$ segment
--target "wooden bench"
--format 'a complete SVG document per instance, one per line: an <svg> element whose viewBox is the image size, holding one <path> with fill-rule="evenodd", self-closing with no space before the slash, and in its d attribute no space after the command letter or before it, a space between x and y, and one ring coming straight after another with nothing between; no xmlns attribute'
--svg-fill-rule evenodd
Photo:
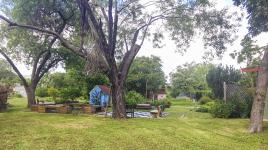
<svg viewBox="0 0 268 150"><path fill-rule="evenodd" d="M135 109L144 109L148 110L152 109L152 108L151 104L137 104Z"/></svg>

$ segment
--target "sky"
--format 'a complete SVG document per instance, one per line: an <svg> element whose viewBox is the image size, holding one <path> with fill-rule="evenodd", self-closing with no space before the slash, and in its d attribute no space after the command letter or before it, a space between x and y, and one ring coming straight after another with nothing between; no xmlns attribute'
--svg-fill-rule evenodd
<svg viewBox="0 0 268 150"><path fill-rule="evenodd" d="M176 67L183 64L188 62L188 63L192 62L201 63L205 60L202 59L206 50L203 48L203 44L202 40L196 38L191 44L187 51L184 55L175 52L176 48L175 44L167 36L162 43L166 46L159 48L153 48L152 42L146 40L140 50L137 56L148 56L153 55L158 56L161 58L163 66L162 68L168 80L169 73L175 71ZM232 45L228 45L227 50L222 58L222 59L215 58L211 63L217 64L232 65L237 68L241 68L245 67L244 64L237 64L237 61L231 58L229 54L235 50L241 50L240 42L247 33L247 19L244 17L241 22L241 26L237 33L238 38L234 41ZM213 0L216 4L216 9L228 8L231 12L236 11L246 13L245 11L237 7L232 4L232 0ZM255 38L254 39L258 42L255 44L262 46L266 44L267 34L262 34ZM17 63L19 69L23 75L29 76L32 72L26 68L24 64ZM65 70L60 67L53 70L61 72Z"/></svg>
<svg viewBox="0 0 268 150"><path fill-rule="evenodd" d="M138 56L148 56L152 55L159 56L163 63L163 70L168 79L169 73L175 71L176 67L183 64L193 62L200 63L204 62L203 55L204 57L205 48L203 48L203 43L201 39L195 39L191 44L187 51L184 55L175 52L176 48L175 44L168 38L166 38L163 43L166 45L162 48L158 49L157 48L153 48L151 42L146 41L142 47L142 48L138 54ZM238 69L245 67L245 64L238 64L236 59L232 59L229 55L231 53L235 50L241 50L241 46L240 43L243 38L247 33L247 25L248 27L246 16L246 11L240 8L233 5L232 0L215 0L216 6L217 9L228 8L232 12L237 11L240 13L244 13L245 17L240 22L241 26L236 34L238 37L232 44L227 46L227 50L221 59L215 57L211 63L216 64L231 65ZM267 44L267 34L261 34L253 39L256 40L256 45L263 46Z"/></svg>

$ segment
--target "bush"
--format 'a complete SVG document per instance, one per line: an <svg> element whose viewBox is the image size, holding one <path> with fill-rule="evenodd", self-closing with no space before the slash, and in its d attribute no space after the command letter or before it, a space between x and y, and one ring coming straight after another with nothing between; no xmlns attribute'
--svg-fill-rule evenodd
<svg viewBox="0 0 268 150"><path fill-rule="evenodd" d="M253 97L250 95L248 95L244 98L246 99L241 99L241 97L237 95L234 95L229 102L232 106L233 104L233 109L231 114L230 117L233 118L244 118L249 117L251 112L252 102Z"/></svg>
<svg viewBox="0 0 268 150"><path fill-rule="evenodd" d="M203 106L200 107L195 110L197 112L202 112L206 113L210 111L209 110L207 107Z"/></svg>
<svg viewBox="0 0 268 150"><path fill-rule="evenodd" d="M129 105L135 105L137 104L146 102L146 99L140 94L135 91L129 91L126 95L126 104Z"/></svg>
<svg viewBox="0 0 268 150"><path fill-rule="evenodd" d="M54 101L55 99L56 101L56 97L57 98L59 94L59 90L53 87L51 87L47 89L48 96L52 97Z"/></svg>
<svg viewBox="0 0 268 150"><path fill-rule="evenodd" d="M250 116L251 111L252 101L250 97L247 98L243 100L237 96L233 96L227 104L222 103L224 102L219 102L219 101L214 104L216 105L212 105L210 113L211 113L213 117L224 118L246 118Z"/></svg>
<svg viewBox="0 0 268 150"><path fill-rule="evenodd" d="M211 108L210 112L213 117L220 118L229 118L231 114L233 109L233 105L231 104L226 104L222 102L216 102Z"/></svg>
<svg viewBox="0 0 268 150"><path fill-rule="evenodd" d="M203 105L207 103L212 101L212 99L207 96L205 96L201 97L201 99L199 100L199 104Z"/></svg>
<svg viewBox="0 0 268 150"><path fill-rule="evenodd" d="M60 91L60 97L66 100L75 100L73 99L77 98L81 96L81 90L79 88L73 87L70 87L66 88L62 88Z"/></svg>
<svg viewBox="0 0 268 150"><path fill-rule="evenodd" d="M151 105L154 106L160 106L161 105L165 107L165 108L169 108L171 105L171 101L167 99L162 99L164 100L155 100L151 102Z"/></svg>
<svg viewBox="0 0 268 150"><path fill-rule="evenodd" d="M215 102L211 101L213 102L209 102L204 105L200 105L202 106L198 108L197 107L196 112L206 112L204 113L210 112L212 108L215 104Z"/></svg>
<svg viewBox="0 0 268 150"><path fill-rule="evenodd" d="M43 87L39 87L37 88L35 94L36 92L36 96L41 97L48 97L48 89Z"/></svg>

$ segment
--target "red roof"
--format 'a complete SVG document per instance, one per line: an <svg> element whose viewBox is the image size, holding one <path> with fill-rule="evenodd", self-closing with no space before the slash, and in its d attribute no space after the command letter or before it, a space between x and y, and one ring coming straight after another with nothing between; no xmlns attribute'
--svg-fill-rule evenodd
<svg viewBox="0 0 268 150"><path fill-rule="evenodd" d="M110 88L104 85L97 85L104 93L110 95L110 90L111 92Z"/></svg>
<svg viewBox="0 0 268 150"><path fill-rule="evenodd" d="M263 68L261 67L257 67L253 68L242 68L241 71L244 72L258 72L263 71Z"/></svg>

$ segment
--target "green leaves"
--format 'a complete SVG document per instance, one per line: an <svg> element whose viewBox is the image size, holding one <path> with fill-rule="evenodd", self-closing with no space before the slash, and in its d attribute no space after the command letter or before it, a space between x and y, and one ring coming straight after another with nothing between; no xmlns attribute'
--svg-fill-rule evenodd
<svg viewBox="0 0 268 150"><path fill-rule="evenodd" d="M187 63L181 66L178 66L176 71L170 74L171 78L171 95L174 97L179 96L179 94L185 94L187 95L200 93L201 95L204 94L208 94L210 91L206 82L206 75L208 72L208 71L212 66L209 64L197 64L193 62L191 63Z"/></svg>
<svg viewBox="0 0 268 150"><path fill-rule="evenodd" d="M144 57L138 57L134 60L132 65L130 68L126 83L126 86L128 90L134 90L142 94L143 95L145 95L146 91L146 83L147 85L147 89L149 94L149 91L153 91L162 87L162 89L165 85L165 77L164 73L162 69L161 59L159 57L153 56L149 57L146 57L142 56Z"/></svg>
<svg viewBox="0 0 268 150"><path fill-rule="evenodd" d="M231 66L225 66L219 65L219 66L211 68L208 73L207 76L207 82L209 86L212 90L213 93L216 98L222 99L223 97L223 82L232 83L236 83L241 80L242 75L239 70L236 69Z"/></svg>
<svg viewBox="0 0 268 150"><path fill-rule="evenodd" d="M249 34L253 36L257 36L259 34L263 32L267 32L268 30L268 24L267 26L268 20L268 14L267 16L268 8L268 2L265 0L233 0L235 5L241 5L245 8L247 9L248 15L248 22L250 26L249 29Z"/></svg>

